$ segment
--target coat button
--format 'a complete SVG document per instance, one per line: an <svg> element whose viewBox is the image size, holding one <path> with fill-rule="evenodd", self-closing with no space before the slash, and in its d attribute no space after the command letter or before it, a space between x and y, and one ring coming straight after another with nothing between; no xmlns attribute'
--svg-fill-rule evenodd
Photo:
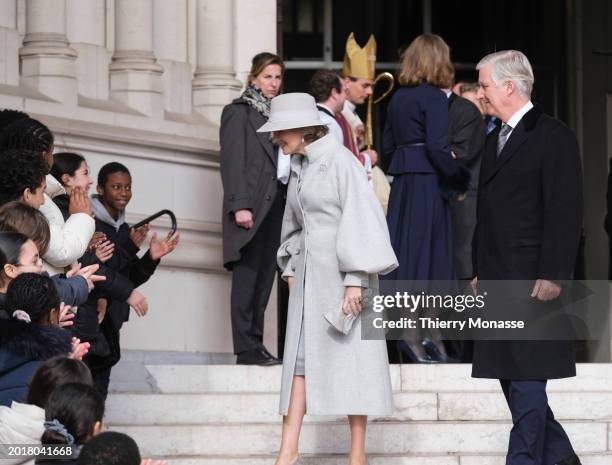
<svg viewBox="0 0 612 465"><path fill-rule="evenodd" d="M267 195L266 198L267 201L270 201L271 199L271 195Z"/></svg>

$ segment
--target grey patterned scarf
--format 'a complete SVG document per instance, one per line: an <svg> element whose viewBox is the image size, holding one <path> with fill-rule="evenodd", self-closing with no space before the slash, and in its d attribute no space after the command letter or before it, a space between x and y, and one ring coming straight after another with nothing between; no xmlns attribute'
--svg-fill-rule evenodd
<svg viewBox="0 0 612 465"><path fill-rule="evenodd" d="M260 89L251 84L247 86L247 87L241 96L249 105L261 114L264 118L268 119L270 115L270 110L271 100L266 97L265 96Z"/></svg>

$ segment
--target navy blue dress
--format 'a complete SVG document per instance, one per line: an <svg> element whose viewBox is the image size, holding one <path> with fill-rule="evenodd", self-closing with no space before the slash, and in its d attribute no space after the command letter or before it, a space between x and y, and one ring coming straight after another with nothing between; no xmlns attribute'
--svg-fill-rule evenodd
<svg viewBox="0 0 612 465"><path fill-rule="evenodd" d="M384 278L392 280L454 280L452 244L453 240L449 199L453 192L465 190L469 177L452 158L449 142L448 127L448 101L446 95L438 88L425 83L414 87L402 87L395 92L389 104L384 134L384 154L390 158L388 173L394 177L391 187L387 219L392 244L400 266Z"/></svg>

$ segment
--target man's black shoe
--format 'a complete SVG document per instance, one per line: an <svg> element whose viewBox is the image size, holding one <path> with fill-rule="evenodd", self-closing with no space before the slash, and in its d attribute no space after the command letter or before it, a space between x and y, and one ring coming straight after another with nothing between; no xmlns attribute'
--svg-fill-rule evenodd
<svg viewBox="0 0 612 465"><path fill-rule="evenodd" d="M256 365L265 366L278 365L280 362L275 358L261 348L258 348L242 352L237 355L237 359L236 363L239 365Z"/></svg>
<svg viewBox="0 0 612 465"><path fill-rule="evenodd" d="M576 455L572 455L574 456L565 459L560 462L557 463L557 465L581 465L581 463L579 459Z"/></svg>
<svg viewBox="0 0 612 465"><path fill-rule="evenodd" d="M273 358L278 361L278 364L282 364L282 360L276 357L269 352L265 346L262 346L262 349L268 356Z"/></svg>

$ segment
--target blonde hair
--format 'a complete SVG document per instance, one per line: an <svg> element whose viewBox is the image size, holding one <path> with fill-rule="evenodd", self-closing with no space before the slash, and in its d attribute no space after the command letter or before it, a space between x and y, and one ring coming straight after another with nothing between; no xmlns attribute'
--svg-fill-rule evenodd
<svg viewBox="0 0 612 465"><path fill-rule="evenodd" d="M454 78L454 69L450 57L450 48L440 36L433 34L422 34L416 38L402 54L400 64L400 71L398 80L401 85L413 86L425 83L441 88L451 88Z"/></svg>
<svg viewBox="0 0 612 465"><path fill-rule="evenodd" d="M491 65L491 78L497 87L505 81L513 81L519 93L524 97L530 98L534 81L534 76L532 67L528 59L522 52L515 50L504 50L487 55L477 64L476 69L479 70L488 65Z"/></svg>
<svg viewBox="0 0 612 465"><path fill-rule="evenodd" d="M323 137L328 134L329 130L328 126L322 125L313 126L302 128L304 142L311 143Z"/></svg>

